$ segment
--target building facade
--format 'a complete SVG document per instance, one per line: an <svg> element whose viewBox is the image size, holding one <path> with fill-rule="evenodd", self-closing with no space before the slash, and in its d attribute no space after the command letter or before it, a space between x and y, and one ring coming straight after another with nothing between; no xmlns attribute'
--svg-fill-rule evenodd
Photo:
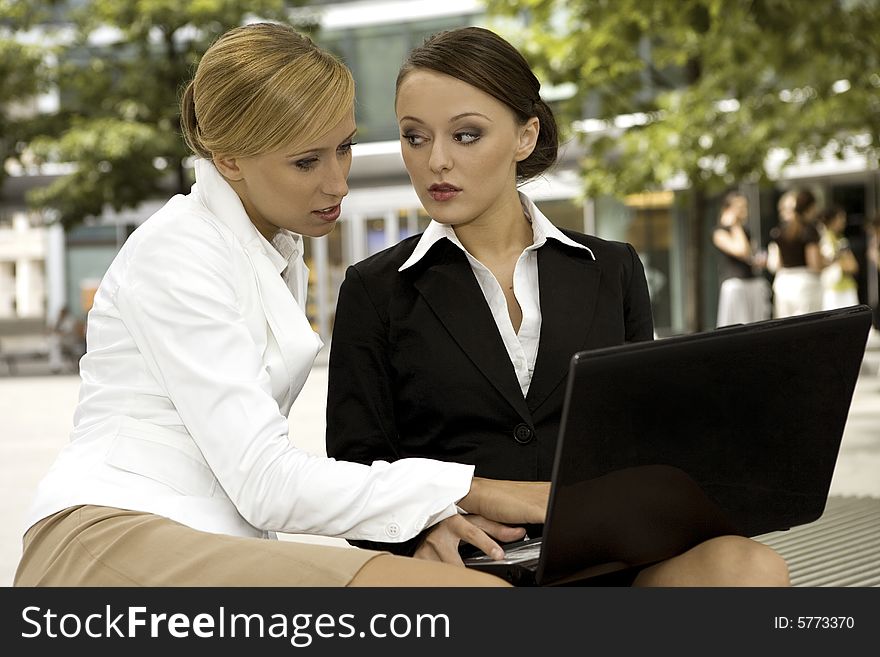
<svg viewBox="0 0 880 657"><path fill-rule="evenodd" d="M337 228L327 237L307 240L307 260L312 276L307 310L316 330L327 340L331 334L337 293L347 266L424 229L428 222L403 166L393 104L396 72L409 50L437 31L469 24L502 30L513 26L492 24L479 0L446 0L443 4L425 0L393 0L362 2L317 2L291 11L294 20L308 18L321 24L315 40L343 58L353 71L357 85L358 144L354 148L349 190ZM698 217L686 188L620 198L583 198L578 165L582 146L573 142L561 145L559 164L541 179L526 184L523 189L557 226L630 242L641 256L647 273L658 335L669 335L713 327L717 303L716 254L709 238L717 216L718 199L711 199ZM19 218L0 222L0 316L41 312L49 317L66 302L75 314L85 317L94 289L125 237L161 204L161 199L124 213L106 212L99 220L63 236ZM841 203L849 212L854 250L861 256L860 299L876 305L876 273L859 250L865 221L880 208L880 179L875 165L853 157L852 161L805 164L779 171L776 184L768 188L744 187L750 201L751 226L763 246L776 219L776 200L785 188L808 185L822 203ZM11 184L16 189L42 182L36 177L23 176ZM15 194L4 193L7 205L17 203ZM703 278L700 285L692 284L697 271ZM0 216L13 216L8 206Z"/></svg>

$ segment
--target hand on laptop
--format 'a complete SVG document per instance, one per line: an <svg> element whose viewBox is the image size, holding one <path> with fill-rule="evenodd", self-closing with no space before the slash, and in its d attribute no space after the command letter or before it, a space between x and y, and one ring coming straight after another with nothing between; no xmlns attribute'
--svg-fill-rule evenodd
<svg viewBox="0 0 880 657"><path fill-rule="evenodd" d="M515 527L502 524L477 515L454 515L438 523L429 530L423 542L413 555L417 558L444 562L464 566L459 551L459 545L463 541L477 548L496 560L504 557L504 551L493 538L506 543L524 538L525 530L521 527Z"/></svg>
<svg viewBox="0 0 880 657"><path fill-rule="evenodd" d="M468 494L458 502L458 506L469 513L479 515L498 522L512 524L544 524L549 497L550 482L531 482L499 480L474 477Z"/></svg>

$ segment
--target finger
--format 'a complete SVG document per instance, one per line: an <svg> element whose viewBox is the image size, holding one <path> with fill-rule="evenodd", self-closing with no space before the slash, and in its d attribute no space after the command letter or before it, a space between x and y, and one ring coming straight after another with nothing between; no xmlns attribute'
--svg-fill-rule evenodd
<svg viewBox="0 0 880 657"><path fill-rule="evenodd" d="M440 533L436 533L431 537L430 541L417 550L415 556L427 558L431 560L442 562L463 567L464 565L458 550L460 539L456 533L447 531Z"/></svg>
<svg viewBox="0 0 880 657"><path fill-rule="evenodd" d="M451 564L463 567L464 565L459 554L458 549L461 539L459 535L459 529L469 527L469 523L458 516L452 516L440 522L429 531L422 544L413 555L418 557Z"/></svg>
<svg viewBox="0 0 880 657"><path fill-rule="evenodd" d="M503 524L480 516L472 515L468 515L467 519L492 537L502 542L509 542L521 539L525 536L526 532L525 528Z"/></svg>
<svg viewBox="0 0 880 657"><path fill-rule="evenodd" d="M467 521L466 526L460 530L459 534L462 540L476 547L495 560L503 558L504 554L504 550L485 532L473 522Z"/></svg>

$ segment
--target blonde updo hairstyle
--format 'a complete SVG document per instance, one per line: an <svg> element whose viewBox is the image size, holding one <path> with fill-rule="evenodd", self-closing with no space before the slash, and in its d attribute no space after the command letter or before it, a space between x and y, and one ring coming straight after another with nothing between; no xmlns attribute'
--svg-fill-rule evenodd
<svg viewBox="0 0 880 657"><path fill-rule="evenodd" d="M186 145L198 156L209 159L216 155L246 157L272 152L292 143L306 145L326 134L352 111L355 96L353 79L349 70L338 58L316 46L310 38L299 33L289 26L275 23L254 23L233 29L220 36L204 53L193 78L184 89L181 99L181 128Z"/></svg>

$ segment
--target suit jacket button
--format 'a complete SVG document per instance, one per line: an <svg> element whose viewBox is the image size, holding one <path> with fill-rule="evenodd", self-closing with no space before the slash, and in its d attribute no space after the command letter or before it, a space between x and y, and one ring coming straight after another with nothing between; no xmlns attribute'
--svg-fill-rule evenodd
<svg viewBox="0 0 880 657"><path fill-rule="evenodd" d="M528 444L533 438L533 431L527 424L521 423L516 426L513 433L514 439L521 444Z"/></svg>

